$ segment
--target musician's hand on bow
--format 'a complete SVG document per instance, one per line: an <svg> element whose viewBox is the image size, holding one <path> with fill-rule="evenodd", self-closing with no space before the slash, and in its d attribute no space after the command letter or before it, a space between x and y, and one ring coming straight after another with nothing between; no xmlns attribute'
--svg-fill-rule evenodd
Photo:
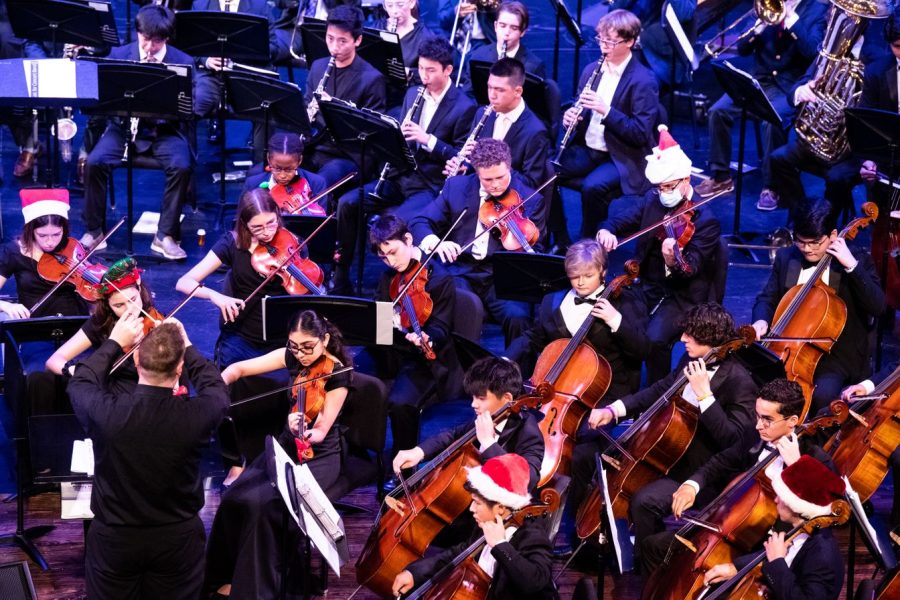
<svg viewBox="0 0 900 600"><path fill-rule="evenodd" d="M121 348L133 347L143 336L143 320L139 314L135 311L129 310L120 317L115 324L109 336L109 338L116 342Z"/></svg>
<svg viewBox="0 0 900 600"><path fill-rule="evenodd" d="M862 163L859 174L863 180L870 183L876 180L878 175L877 170L877 164L871 160L867 160Z"/></svg>
<svg viewBox="0 0 900 600"><path fill-rule="evenodd" d="M439 244L436 249L437 254L444 263L452 263L459 257L462 252L460 245L451 241L444 241Z"/></svg>
<svg viewBox="0 0 900 600"><path fill-rule="evenodd" d="M616 249L618 245L617 237L606 229L600 229L595 236L596 241L608 251L611 251Z"/></svg>
<svg viewBox="0 0 900 600"><path fill-rule="evenodd" d="M844 238L835 236L832 240L826 252L834 257L835 257L846 270L852 270L857 266L858 262L851 252Z"/></svg>
<svg viewBox="0 0 900 600"><path fill-rule="evenodd" d="M392 585L392 594L397 598L409 591L413 588L415 584L413 576L407 569L397 574Z"/></svg>
<svg viewBox="0 0 900 600"><path fill-rule="evenodd" d="M11 319L23 319L30 318L30 311L22 304L0 301L0 312L6 313Z"/></svg>
<svg viewBox="0 0 900 600"><path fill-rule="evenodd" d="M795 463L800 459L801 453L797 436L794 432L783 436L773 443L783 461L786 467Z"/></svg>
<svg viewBox="0 0 900 600"><path fill-rule="evenodd" d="M764 544L767 559L770 563L780 558L784 558L791 543L790 541L785 542L785 532L772 532L768 540Z"/></svg>
<svg viewBox="0 0 900 600"><path fill-rule="evenodd" d="M621 313L605 298L597 300L590 314L596 318L602 319L605 323L610 324L617 321L621 322Z"/></svg>
<svg viewBox="0 0 900 600"><path fill-rule="evenodd" d="M853 397L858 396L865 395L867 392L866 387L861 384L855 384L845 388L841 393L841 399L845 401L850 401Z"/></svg>
<svg viewBox="0 0 900 600"><path fill-rule="evenodd" d="M757 340L762 339L766 334L768 332L769 326L767 321L761 319L754 322L752 326L756 333Z"/></svg>
<svg viewBox="0 0 900 600"><path fill-rule="evenodd" d="M580 120L581 112L582 109L576 106L572 106L564 113L563 118L563 125L567 128L571 126L576 120Z"/></svg>
<svg viewBox="0 0 900 600"><path fill-rule="evenodd" d="M430 340L428 334L423 331L421 337L417 334L413 332L407 333L405 336L408 341L414 345L418 347L422 347L423 338L426 345Z"/></svg>
<svg viewBox="0 0 900 600"><path fill-rule="evenodd" d="M794 100L795 104L805 103L807 102L814 103L819 101L819 97L815 92L816 80L810 80L810 81L798 87L795 91Z"/></svg>
<svg viewBox="0 0 900 600"><path fill-rule="evenodd" d="M209 293L209 300L220 309L221 314L225 322L234 322L238 314L244 307L244 301L239 299L235 298L210 290Z"/></svg>
<svg viewBox="0 0 900 600"><path fill-rule="evenodd" d="M585 89L580 93L579 100L584 107L605 116L609 111L610 107L605 101L600 98L596 91L589 89Z"/></svg>
<svg viewBox="0 0 900 600"><path fill-rule="evenodd" d="M401 132L403 133L405 140L412 142L416 142L423 145L428 143L430 136L419 124L407 119L401 126Z"/></svg>
<svg viewBox="0 0 900 600"><path fill-rule="evenodd" d="M683 371L693 391L697 398L706 398L712 396L710 384L710 376L703 358L696 359L688 362Z"/></svg>
<svg viewBox="0 0 900 600"><path fill-rule="evenodd" d="M392 467L395 473L398 474L404 469L412 468L419 464L424 458L424 451L418 446L411 449L399 451L392 462Z"/></svg>
<svg viewBox="0 0 900 600"><path fill-rule="evenodd" d="M295 437L299 436L299 430L300 418L301 416L299 412L293 412L288 414L287 421L287 425L289 430Z"/></svg>
<svg viewBox="0 0 900 600"><path fill-rule="evenodd" d="M675 251L674 250L676 242L675 238L667 238L662 241L661 250L665 264L670 268L676 265Z"/></svg>
<svg viewBox="0 0 900 600"><path fill-rule="evenodd" d="M614 421L615 418L615 414L612 408L608 407L602 407L591 410L588 420L590 428L595 429L604 426Z"/></svg>
<svg viewBox="0 0 900 600"><path fill-rule="evenodd" d="M485 411L476 416L475 423L476 436L479 442L480 448L483 448L497 441L498 437L496 432L491 413L489 411Z"/></svg>
<svg viewBox="0 0 900 600"><path fill-rule="evenodd" d="M674 516L679 520L685 511L694 505L697 493L694 487L683 483L672 496L672 511Z"/></svg>
<svg viewBox="0 0 900 600"><path fill-rule="evenodd" d="M704 573L704 585L708 585L725 581L737 574L737 570L733 563L717 564Z"/></svg>
<svg viewBox="0 0 900 600"><path fill-rule="evenodd" d="M496 545L505 541L506 541L505 526L501 517L497 515L494 520L486 521L479 523L485 538L485 543L492 548Z"/></svg>

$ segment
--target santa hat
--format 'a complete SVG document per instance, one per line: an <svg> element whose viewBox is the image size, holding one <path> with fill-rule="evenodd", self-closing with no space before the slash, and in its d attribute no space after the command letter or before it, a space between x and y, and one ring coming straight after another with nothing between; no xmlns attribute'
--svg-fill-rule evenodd
<svg viewBox="0 0 900 600"><path fill-rule="evenodd" d="M467 469L468 473L467 478L468 482L481 496L490 501L499 503L511 509L516 510L528 505L532 500L528 490L530 471L527 461L520 455L511 453L488 459L482 466Z"/></svg>
<svg viewBox="0 0 900 600"><path fill-rule="evenodd" d="M684 152L668 131L668 127L662 124L657 127L660 133L658 146L654 147L651 155L646 156L647 164L645 171L645 175L651 184L655 185L684 178L691 176L692 161Z"/></svg>
<svg viewBox="0 0 900 600"><path fill-rule="evenodd" d="M807 519L832 514L831 503L844 497L845 485L838 475L833 472L821 462L808 455L802 455L798 461L783 469L780 473L770 472L771 467L766 471L771 480L774 492L790 510Z"/></svg>
<svg viewBox="0 0 900 600"><path fill-rule="evenodd" d="M19 191L24 219L26 224L42 216L49 215L57 215L67 219L70 206L68 189L52 188L54 189L23 189Z"/></svg>
<svg viewBox="0 0 900 600"><path fill-rule="evenodd" d="M118 291L133 285L140 286L142 269L138 268L135 260L131 257L127 257L117 261L110 266L102 277L98 284L94 286L99 292L105 296L109 296Z"/></svg>

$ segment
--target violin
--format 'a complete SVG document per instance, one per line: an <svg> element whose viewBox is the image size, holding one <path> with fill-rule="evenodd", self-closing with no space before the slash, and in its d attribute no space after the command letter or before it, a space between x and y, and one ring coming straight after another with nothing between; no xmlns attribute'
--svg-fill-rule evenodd
<svg viewBox="0 0 900 600"><path fill-rule="evenodd" d="M496 227L496 231L503 247L509 251L517 251L521 250L530 253L535 252L532 246L537 242L540 232L532 221L525 216L521 198L518 192L510 187L502 196L487 198L479 209L479 220L484 228Z"/></svg>
<svg viewBox="0 0 900 600"><path fill-rule="evenodd" d="M325 295L325 291L322 286L324 279L324 274L321 268L310 259L302 257L299 252L295 252L301 244L295 235L285 228L280 227L271 241L264 243L260 241L251 254L251 265L260 275L267 276L274 274L281 278L282 285L287 293L291 295L302 295L306 294ZM287 263L283 264L292 253L293 255Z"/></svg>
<svg viewBox="0 0 900 600"><path fill-rule="evenodd" d="M314 422L324 407L327 393L325 387L328 375L332 374L335 363L332 358L325 354L311 366L300 371L293 382L294 389L293 396L294 402L291 412L301 412L298 436L294 438L298 458L301 463L312 459L314 455L313 449L305 434L306 428Z"/></svg>
<svg viewBox="0 0 900 600"><path fill-rule="evenodd" d="M421 349L427 360L435 360L436 356L429 343L424 339L422 327L433 312L433 302L426 288L428 281L428 270L418 268L419 262L413 259L405 271L394 275L391 280L389 291L391 299L396 303L399 299L398 305L401 326L407 331L411 329L421 340Z"/></svg>
<svg viewBox="0 0 900 600"><path fill-rule="evenodd" d="M657 234L658 239L663 240L670 238L675 240L673 251L676 263L681 271L687 274L693 274L693 267L685 260L682 250L691 240L697 227L693 221L695 210L691 200L685 200L679 210L678 215L675 219L664 221Z"/></svg>
<svg viewBox="0 0 900 600"><path fill-rule="evenodd" d="M313 196L311 187L306 179L297 175L292 182L285 185L277 183L270 185L266 182L272 197L283 213L305 216L317 216L322 217L326 215L325 210L318 204Z"/></svg>
<svg viewBox="0 0 900 600"><path fill-rule="evenodd" d="M44 280L55 283L64 279L75 287L76 293L86 301L94 302L100 299L103 295L96 289L107 269L104 265L81 262L88 253L77 239L69 237L63 249L55 252L44 252L37 263L37 272Z"/></svg>

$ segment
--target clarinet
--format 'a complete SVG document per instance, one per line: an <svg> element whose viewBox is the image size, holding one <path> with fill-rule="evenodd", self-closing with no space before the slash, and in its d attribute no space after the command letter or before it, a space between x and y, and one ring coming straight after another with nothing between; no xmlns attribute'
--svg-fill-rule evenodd
<svg viewBox="0 0 900 600"><path fill-rule="evenodd" d="M418 86L417 94L411 107L404 118L403 122L410 121L419 109L423 100L426 89L425 86ZM381 192L391 166L389 162L386 162L375 185L374 189L370 195L378 200L382 200Z"/></svg>
<svg viewBox="0 0 900 600"><path fill-rule="evenodd" d="M390 33L396 33L398 27L399 19L395 18L388 17L386 23L386 31Z"/></svg>
<svg viewBox="0 0 900 600"><path fill-rule="evenodd" d="M319 82L317 88L314 90L312 99L307 107L308 118L311 124L315 119L319 110L318 99L324 92L325 84L332 74L335 68L335 58L331 56L325 70L323 76Z"/></svg>
<svg viewBox="0 0 900 600"><path fill-rule="evenodd" d="M477 139L485 125L487 120L494 111L493 105L488 105L479 121L478 121L458 154L451 160L455 165L455 169L451 167L450 175L447 177L457 175L463 162L468 158L468 153L465 149Z"/></svg>
<svg viewBox="0 0 900 600"><path fill-rule="evenodd" d="M505 40L503 40L499 56L499 59L505 59L507 56L507 46L508 42Z"/></svg>
<svg viewBox="0 0 900 600"><path fill-rule="evenodd" d="M573 137L576 128L583 117L585 110L579 98L572 107L578 110L577 116L567 128L560 144L558 152L552 163L559 168L561 156ZM588 80L581 93L589 90L593 90L600 77L602 67L606 59L606 55L601 55L594 70Z"/></svg>

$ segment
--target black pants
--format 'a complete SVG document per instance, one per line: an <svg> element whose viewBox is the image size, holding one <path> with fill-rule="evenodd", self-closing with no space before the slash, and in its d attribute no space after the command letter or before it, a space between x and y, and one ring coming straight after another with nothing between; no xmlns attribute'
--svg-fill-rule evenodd
<svg viewBox="0 0 900 600"><path fill-rule="evenodd" d="M645 361L647 368L647 385L651 385L666 376L671 370L671 361L673 343L678 340L681 334L680 319L683 312L671 299L665 299L656 309L649 322L647 332L651 345L651 349ZM651 306L647 308L652 311L655 307Z"/></svg>
<svg viewBox="0 0 900 600"><path fill-rule="evenodd" d="M203 522L196 516L186 521L171 525L152 527L132 527L108 526L95 519L87 534L85 558L85 580L87 596L90 600L160 599L175 600L195 600L201 597L204 568L205 533Z"/></svg>
<svg viewBox="0 0 900 600"><path fill-rule="evenodd" d="M584 178L581 189L582 215L581 238L593 238L598 230L598 225L607 219L609 206L614 199L622 195L619 174L608 153L578 145L567 148L561 158L560 179L564 182L576 178Z"/></svg>

